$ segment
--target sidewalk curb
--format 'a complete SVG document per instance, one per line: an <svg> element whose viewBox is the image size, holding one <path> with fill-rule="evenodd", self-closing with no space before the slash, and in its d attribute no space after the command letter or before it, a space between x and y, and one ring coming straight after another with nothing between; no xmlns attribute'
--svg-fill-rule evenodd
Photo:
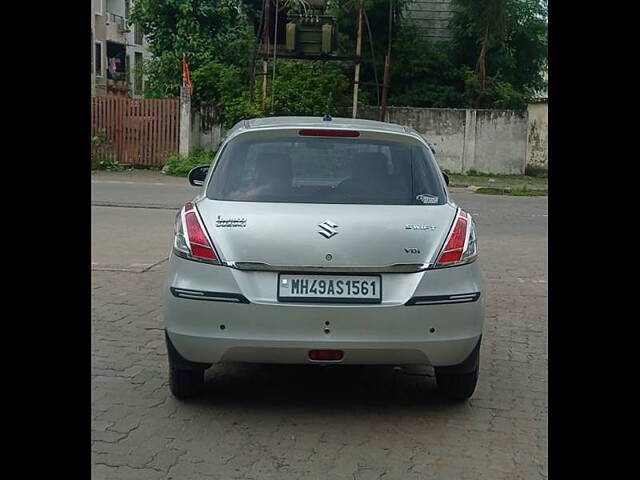
<svg viewBox="0 0 640 480"><path fill-rule="evenodd" d="M154 209L171 210L178 210L183 206L181 205L152 204L134 204L128 203L108 202L92 201L91 206L111 207L126 208Z"/></svg>

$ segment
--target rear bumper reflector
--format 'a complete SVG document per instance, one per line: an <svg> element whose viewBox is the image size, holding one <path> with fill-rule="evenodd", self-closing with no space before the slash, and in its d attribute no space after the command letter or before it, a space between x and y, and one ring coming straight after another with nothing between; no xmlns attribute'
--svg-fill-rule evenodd
<svg viewBox="0 0 640 480"><path fill-rule="evenodd" d="M427 305L436 305L458 303L476 302L480 298L481 292L473 292L475 293L435 296L420 296L414 297L405 303L406 306Z"/></svg>
<svg viewBox="0 0 640 480"><path fill-rule="evenodd" d="M344 353L342 350L331 350L322 349L318 350L309 350L309 357L311 360L332 361L337 361L342 360Z"/></svg>
<svg viewBox="0 0 640 480"><path fill-rule="evenodd" d="M197 290L186 289L170 287L170 291L175 297L194 300L213 301L233 303L239 303L248 304L250 303L247 298L240 294L221 292L212 292Z"/></svg>

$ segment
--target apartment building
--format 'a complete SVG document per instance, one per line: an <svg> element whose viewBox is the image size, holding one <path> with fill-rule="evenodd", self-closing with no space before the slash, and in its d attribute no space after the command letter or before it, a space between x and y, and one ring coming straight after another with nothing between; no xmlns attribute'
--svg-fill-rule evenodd
<svg viewBox="0 0 640 480"><path fill-rule="evenodd" d="M141 72L142 62L150 57L147 43L138 25L129 26L127 21L129 16L132 4L131 0L91 0L91 73L92 95L99 96L114 96L142 97L145 79Z"/></svg>
<svg viewBox="0 0 640 480"><path fill-rule="evenodd" d="M452 0L409 0L405 6L405 15L415 21L420 30L420 35L432 42L450 42L453 37L453 33L449 25L449 23L453 15L454 7Z"/></svg>

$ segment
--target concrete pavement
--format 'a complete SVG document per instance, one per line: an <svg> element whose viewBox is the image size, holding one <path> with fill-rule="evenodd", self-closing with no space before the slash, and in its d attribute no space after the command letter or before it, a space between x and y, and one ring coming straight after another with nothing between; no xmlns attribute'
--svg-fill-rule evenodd
<svg viewBox="0 0 640 480"><path fill-rule="evenodd" d="M98 172L92 173L91 181L92 187L92 205L109 206L117 205L122 206L141 206L172 209L177 209L196 195L198 189L189 185L186 178L173 177L164 175L157 171L135 170L131 172Z"/></svg>
<svg viewBox="0 0 640 480"><path fill-rule="evenodd" d="M92 174L92 268L96 270L143 271L167 259L172 240L173 224L177 210L197 194L198 189L189 185L186 179L166 176L156 171L135 170L131 172L97 172Z"/></svg>

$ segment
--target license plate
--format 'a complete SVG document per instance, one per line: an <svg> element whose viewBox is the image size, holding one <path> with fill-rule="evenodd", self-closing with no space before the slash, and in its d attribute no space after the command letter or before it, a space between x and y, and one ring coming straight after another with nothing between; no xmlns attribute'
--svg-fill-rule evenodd
<svg viewBox="0 0 640 480"><path fill-rule="evenodd" d="M381 277L377 275L364 276L350 275L316 275L294 274L280 274L278 280L278 300L290 302L361 303L381 303Z"/></svg>

